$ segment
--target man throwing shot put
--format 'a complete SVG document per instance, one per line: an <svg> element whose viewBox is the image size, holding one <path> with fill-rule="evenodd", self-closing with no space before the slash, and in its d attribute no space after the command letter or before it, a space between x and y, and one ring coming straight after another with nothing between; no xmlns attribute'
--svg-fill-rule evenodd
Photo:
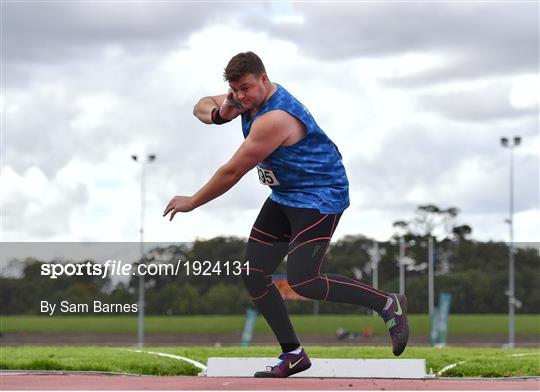
<svg viewBox="0 0 540 392"><path fill-rule="evenodd" d="M188 212L220 196L229 190L251 169L257 168L261 184L270 186L271 194L263 205L250 233L245 256L249 263L249 274L245 270L242 277L253 301L272 329L283 351L276 365L255 373L254 377L286 377L308 369L311 365L308 355L301 346L290 321L284 301L272 280L272 274L287 255L287 277L290 287L301 296L311 299L360 305L376 311L381 315L390 332L394 355L399 356L406 347L409 334L407 320L407 301L405 296L381 291L361 282L344 276L323 272L324 256L343 211L349 206L348 181L340 152L336 146L317 124L308 110L283 87L270 81L261 59L252 52L236 54L225 67L224 76L230 87L228 94L204 97L195 105L193 113L203 123L220 125L240 116L245 140L227 163L220 167L207 183L192 196L175 196L167 205L164 216L170 213L170 220L179 212Z"/></svg>

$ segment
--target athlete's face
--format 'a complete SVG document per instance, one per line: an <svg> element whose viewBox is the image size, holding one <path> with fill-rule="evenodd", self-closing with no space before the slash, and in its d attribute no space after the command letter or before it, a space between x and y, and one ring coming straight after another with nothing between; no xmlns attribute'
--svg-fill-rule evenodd
<svg viewBox="0 0 540 392"><path fill-rule="evenodd" d="M253 74L246 74L240 80L233 82L229 82L229 85L237 101L240 102L245 109L252 109L260 106L265 102L268 92L269 80L266 74L264 74L257 76Z"/></svg>

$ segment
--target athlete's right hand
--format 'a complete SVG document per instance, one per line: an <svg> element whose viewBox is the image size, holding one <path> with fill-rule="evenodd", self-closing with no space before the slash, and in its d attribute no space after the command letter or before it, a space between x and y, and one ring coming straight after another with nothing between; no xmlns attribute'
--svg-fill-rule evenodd
<svg viewBox="0 0 540 392"><path fill-rule="evenodd" d="M227 95L220 108L219 116L225 120L231 120L235 118L247 110L238 102L237 102L231 89L229 89Z"/></svg>

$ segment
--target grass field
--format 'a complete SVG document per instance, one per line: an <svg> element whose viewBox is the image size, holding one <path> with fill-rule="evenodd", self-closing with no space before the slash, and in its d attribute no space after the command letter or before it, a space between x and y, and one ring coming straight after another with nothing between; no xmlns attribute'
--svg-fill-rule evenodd
<svg viewBox="0 0 540 392"><path fill-rule="evenodd" d="M1 347L0 369L55 370L74 370L120 372L153 375L196 375L200 370L184 361L143 353L130 352L132 347L119 348L103 347L43 347L19 346L17 347ZM441 376L452 377L481 377L540 376L540 349L511 349L505 350L486 348L445 348L441 349L420 347L409 347L400 358L425 358L428 372L431 368L435 374L449 365L465 361L457 366L444 372ZM143 350L172 354L189 358L206 364L208 357L276 357L280 354L275 347L254 346L249 348L233 347L145 347ZM367 347L309 347L309 353L312 358L394 358L389 348Z"/></svg>
<svg viewBox="0 0 540 392"><path fill-rule="evenodd" d="M0 333L20 332L97 333L135 333L137 324L136 316L119 316L111 317L89 316L82 317L74 316L0 316ZM222 316L146 316L145 321L145 332L150 333L234 333L242 330L245 318L240 315L224 315ZM372 326L375 333L386 333L385 327L380 318L367 315L324 315L318 316L300 315L290 316L298 333L315 333L334 334L338 326L350 331L358 331L368 326ZM507 315L450 315L448 329L451 335L468 335L507 334L508 322ZM540 334L540 315L516 315L516 334ZM410 328L413 334L427 334L430 330L430 321L428 315L414 315L409 315ZM258 317L255 327L254 333L272 333L262 317Z"/></svg>

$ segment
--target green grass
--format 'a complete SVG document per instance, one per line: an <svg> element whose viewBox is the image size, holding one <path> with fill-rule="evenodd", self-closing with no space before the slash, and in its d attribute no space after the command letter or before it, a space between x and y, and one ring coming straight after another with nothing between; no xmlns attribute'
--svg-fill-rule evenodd
<svg viewBox="0 0 540 392"><path fill-rule="evenodd" d="M137 322L136 316L117 316L111 317L85 316L0 316L0 333L20 332L95 333L135 333ZM146 316L145 321L145 329L147 333L235 333L243 329L244 316L238 315L224 315L222 316ZM322 315L317 317L308 315L297 315L291 317L297 333L335 333L336 328L341 326L348 330L359 331L363 328L369 326L373 327L375 333L386 333L385 327L381 320L368 315ZM465 335L506 334L508 330L507 315L449 315L449 334L455 335ZM540 315L516 315L516 334L533 334L540 335ZM428 315L412 315L408 316L412 334L427 334L430 330L430 321ZM258 317L255 327L255 333L272 333L262 317Z"/></svg>
<svg viewBox="0 0 540 392"><path fill-rule="evenodd" d="M8 346L0 348L0 369L61 370L75 370L121 372L152 375L195 375L199 372L197 368L183 361L142 353L129 352L132 348L95 347L91 346L75 347L64 346L54 347ZM466 362L445 372L442 376L455 377L497 377L520 376L540 376L540 349L511 349L505 350L490 348L471 348L449 347L440 349L421 347L409 347L400 358L425 358L428 372L430 368L436 373L448 365L462 361ZM183 356L206 364L208 357L276 357L279 353L276 347L254 346L249 348L233 347L145 347L145 351L154 351ZM369 347L314 347L307 348L311 358L394 358L389 348ZM516 354L525 354L522 356L510 356Z"/></svg>

